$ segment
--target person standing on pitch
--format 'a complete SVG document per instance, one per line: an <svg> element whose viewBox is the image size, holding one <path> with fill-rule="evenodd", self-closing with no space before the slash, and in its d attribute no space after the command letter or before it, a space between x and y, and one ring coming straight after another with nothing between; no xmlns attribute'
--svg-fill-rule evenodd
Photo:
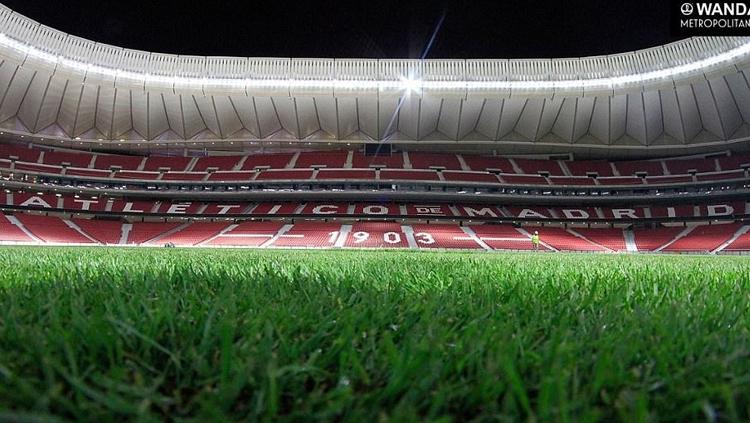
<svg viewBox="0 0 750 423"><path fill-rule="evenodd" d="M534 231L534 233L531 238L531 240L533 247L534 251L538 251L540 240L539 236L538 231Z"/></svg>

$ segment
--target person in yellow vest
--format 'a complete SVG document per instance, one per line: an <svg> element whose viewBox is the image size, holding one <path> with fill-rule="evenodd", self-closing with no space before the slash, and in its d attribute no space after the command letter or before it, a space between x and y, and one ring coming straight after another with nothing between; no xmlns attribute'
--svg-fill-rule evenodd
<svg viewBox="0 0 750 423"><path fill-rule="evenodd" d="M534 251L538 251L539 247L540 240L539 236L538 231L534 231L533 236L532 234L531 240L533 247Z"/></svg>

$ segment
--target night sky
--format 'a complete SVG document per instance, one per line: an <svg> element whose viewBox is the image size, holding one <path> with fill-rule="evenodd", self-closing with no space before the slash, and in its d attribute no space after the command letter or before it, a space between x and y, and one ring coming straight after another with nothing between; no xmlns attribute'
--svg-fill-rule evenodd
<svg viewBox="0 0 750 423"><path fill-rule="evenodd" d="M569 57L615 53L655 46L677 40L669 35L668 2L661 0L537 1L531 0L407 1L324 1L320 0L230 1L118 0L0 0L7 6L48 26L95 41L141 50L179 54L228 56L410 58L516 58ZM425 55L426 46L439 26L430 48Z"/></svg>

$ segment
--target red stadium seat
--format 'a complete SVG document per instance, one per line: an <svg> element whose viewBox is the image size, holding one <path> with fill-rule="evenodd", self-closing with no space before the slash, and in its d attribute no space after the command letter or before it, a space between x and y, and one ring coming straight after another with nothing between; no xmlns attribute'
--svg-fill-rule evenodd
<svg viewBox="0 0 750 423"><path fill-rule="evenodd" d="M413 169L428 169L436 167L443 168L449 170L461 170L460 162L455 154L430 153L416 152L410 152L408 155Z"/></svg>
<svg viewBox="0 0 750 423"><path fill-rule="evenodd" d="M537 174L540 172L545 172L552 176L563 176L564 174L558 162L554 160L543 160L525 159L515 158L514 161L523 171L523 173L532 175Z"/></svg>
<svg viewBox="0 0 750 423"><path fill-rule="evenodd" d="M475 171L498 170L503 173L516 173L511 163L507 158L486 156L468 155L462 155L464 162L468 165L470 169Z"/></svg>
<svg viewBox="0 0 750 423"><path fill-rule="evenodd" d="M729 240L742 225L738 223L732 223L730 224L705 225L697 226L685 236L663 249L663 251L680 252L710 252L716 249L723 243Z"/></svg>
<svg viewBox="0 0 750 423"><path fill-rule="evenodd" d="M403 168L403 153L394 153L388 156L382 155L367 155L367 156L360 152L353 152L352 168L384 167L394 169Z"/></svg>
<svg viewBox="0 0 750 423"><path fill-rule="evenodd" d="M205 172L207 169L212 168L222 171L231 171L239 163L243 156L212 156L210 157L203 157L199 158L191 170L193 172Z"/></svg>
<svg viewBox="0 0 750 423"><path fill-rule="evenodd" d="M163 168L167 168L171 171L184 171L193 158L189 157L179 157L157 156L149 156L146 161L143 170L146 171L158 171Z"/></svg>
<svg viewBox="0 0 750 423"><path fill-rule="evenodd" d="M88 238L66 224L62 219L55 217L32 215L19 213L14 216L19 220L28 231L41 240L47 243L78 244L96 244L96 242Z"/></svg>
<svg viewBox="0 0 750 423"><path fill-rule="evenodd" d="M332 151L330 152L304 152L300 153L295 165L296 168L306 168L318 166L324 166L328 168L343 168L346 162L348 153L347 151Z"/></svg>
<svg viewBox="0 0 750 423"><path fill-rule="evenodd" d="M113 167L117 167L123 170L137 170L145 157L141 156L110 155L104 154L97 154L96 161L95 159L94 167L98 169L109 170Z"/></svg>
<svg viewBox="0 0 750 423"><path fill-rule="evenodd" d="M408 243L407 238L400 224L389 222L357 222L352 225L351 230L347 235L344 246L352 248L408 248Z"/></svg>
<svg viewBox="0 0 750 423"><path fill-rule="evenodd" d="M413 224L412 227L416 244L420 249L433 249L437 248L444 249L482 249L480 245L457 225L441 224L427 225L429 224Z"/></svg>

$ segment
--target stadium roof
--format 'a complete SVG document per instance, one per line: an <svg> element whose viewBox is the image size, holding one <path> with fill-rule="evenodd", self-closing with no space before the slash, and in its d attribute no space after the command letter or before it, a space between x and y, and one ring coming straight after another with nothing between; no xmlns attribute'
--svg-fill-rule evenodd
<svg viewBox="0 0 750 423"><path fill-rule="evenodd" d="M92 147L129 144L145 146L158 144L240 146L250 143L269 145L346 144L387 141L415 148L440 148L519 153L568 153L618 156L700 151L740 146L750 138L750 86L747 77L750 37L694 38L654 48L615 55L566 59L472 60L248 58L183 56L130 50L91 41L56 31L3 7L0 11L0 125L4 133L34 138L40 142L65 142Z"/></svg>

